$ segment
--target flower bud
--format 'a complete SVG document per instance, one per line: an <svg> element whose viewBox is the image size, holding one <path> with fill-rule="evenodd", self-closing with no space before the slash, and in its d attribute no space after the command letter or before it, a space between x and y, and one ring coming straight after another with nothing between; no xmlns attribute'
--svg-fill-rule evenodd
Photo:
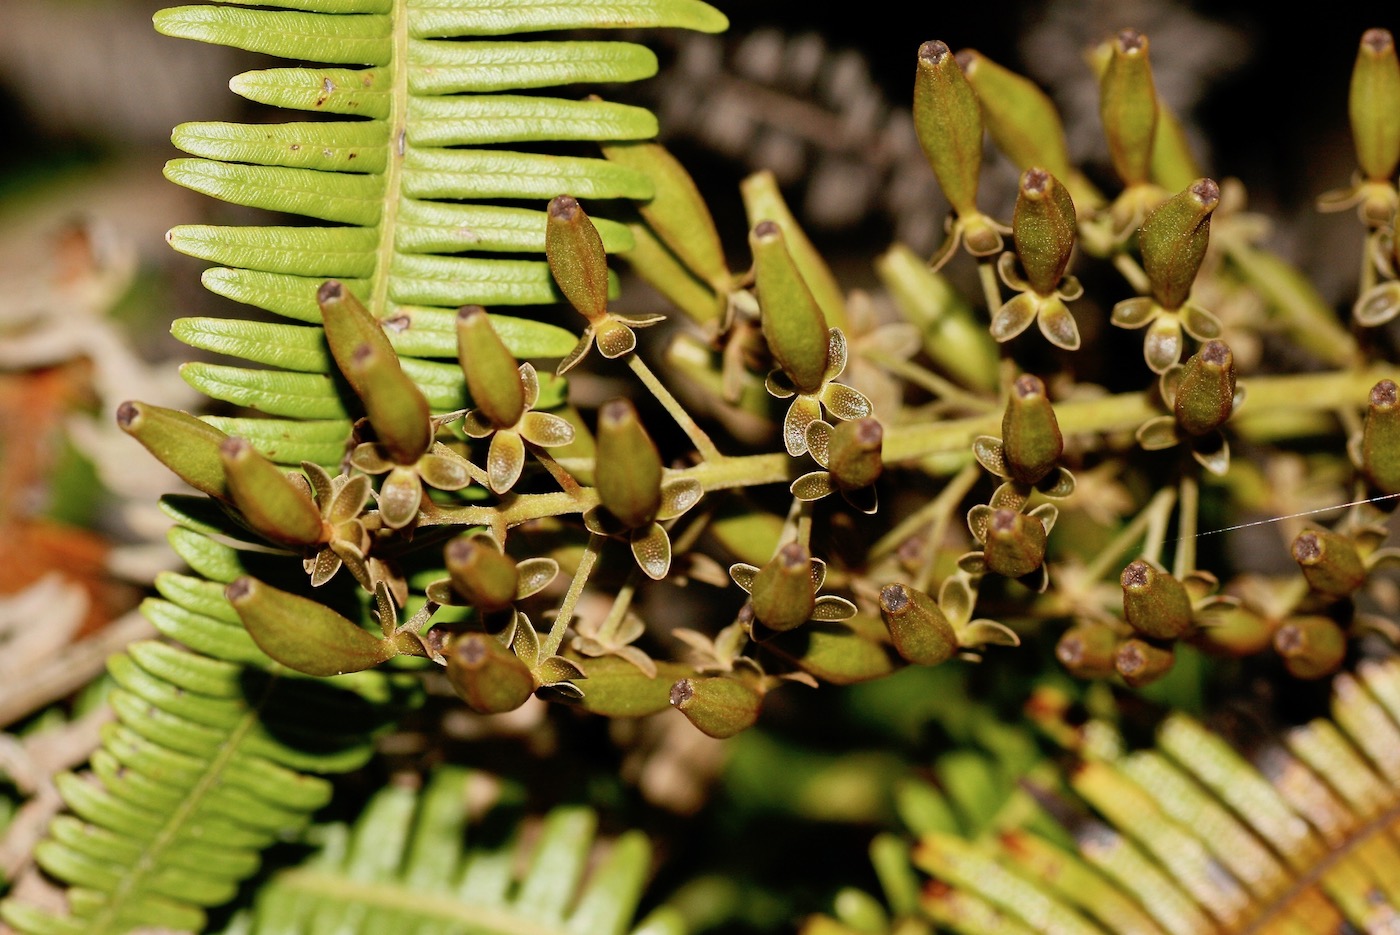
<svg viewBox="0 0 1400 935"><path fill-rule="evenodd" d="M297 671L314 676L330 676L367 669L399 654L394 640L376 636L320 602L274 588L251 577L244 576L236 579L225 588L225 596L239 616L252 639L271 658Z"/></svg>
<svg viewBox="0 0 1400 935"><path fill-rule="evenodd" d="M1052 406L1048 399L1044 383L1035 375L1025 374L1016 379L1009 396L1001 427L1004 466L1012 479L1020 484L1035 484L1044 478L1057 464L1063 452L1063 438Z"/></svg>
<svg viewBox="0 0 1400 935"><path fill-rule="evenodd" d="M1074 171L1069 158L1062 122L1054 103L1034 82L999 65L975 50L966 49L958 52L956 57L964 75L975 91L987 130L997 147L1021 170L1041 165L1057 177L1066 178Z"/></svg>
<svg viewBox="0 0 1400 935"><path fill-rule="evenodd" d="M139 442L158 460L189 485L212 497L223 498L227 496L226 478L219 446L229 437L220 430L185 412L133 401L125 401L117 409L116 420L119 427Z"/></svg>
<svg viewBox="0 0 1400 935"><path fill-rule="evenodd" d="M833 427L828 443L828 468L836 485L842 489L853 490L870 486L880 477L883 465L882 458L883 426L875 417L866 417L861 419L839 423Z"/></svg>
<svg viewBox="0 0 1400 935"><path fill-rule="evenodd" d="M1073 202L1068 192L1053 175L1041 168L1033 167L1022 173L1014 211L1012 229L1016 252L1031 287L1040 295L1051 295L1058 287L1070 260L1076 237L1076 215Z"/></svg>
<svg viewBox="0 0 1400 935"><path fill-rule="evenodd" d="M1371 389L1360 445L1360 458L1362 469L1368 481L1381 492L1387 494L1400 493L1400 391L1394 381L1384 378Z"/></svg>
<svg viewBox="0 0 1400 935"><path fill-rule="evenodd" d="M753 581L750 591L752 605L755 616L764 626L776 631L792 630L811 619L815 606L815 585L813 580L811 556L807 549L794 541L784 546L759 571Z"/></svg>
<svg viewBox="0 0 1400 935"><path fill-rule="evenodd" d="M1030 574L1040 568L1045 556L1047 537L1044 526L1037 518L1011 509L1001 508L994 511L987 526L984 547L984 560L989 571L1011 578L1018 578Z"/></svg>
<svg viewBox="0 0 1400 935"><path fill-rule="evenodd" d="M519 585L519 574L516 563L510 556L504 554L488 536L477 534L454 539L445 548L444 557L452 588L456 593L482 613L491 613L512 607Z"/></svg>
<svg viewBox="0 0 1400 935"><path fill-rule="evenodd" d="M560 195L550 201L547 210L546 237L546 257L553 277L560 290L573 307L593 323L607 314L608 281L606 257L601 238L591 221L575 199L567 195Z"/></svg>
<svg viewBox="0 0 1400 935"><path fill-rule="evenodd" d="M1175 662L1174 652L1169 648L1161 648L1139 639L1127 639L1117 647L1114 657L1114 668L1129 686L1140 687L1165 676L1171 669Z"/></svg>
<svg viewBox="0 0 1400 935"><path fill-rule="evenodd" d="M1228 346L1219 340L1210 340L1184 364L1176 391L1174 413L1178 427L1188 435L1199 436L1212 432L1224 424L1231 417L1236 389L1236 380L1233 356Z"/></svg>
<svg viewBox="0 0 1400 935"><path fill-rule="evenodd" d="M322 317L326 339L333 357L357 396L363 399L367 392L351 369L351 361L357 349L364 344L376 348L382 358L396 357L395 353L379 321L340 281L328 280L319 287L316 298Z"/></svg>
<svg viewBox="0 0 1400 935"><path fill-rule="evenodd" d="M1110 43L1110 57L1100 81L1100 113L1115 170L1126 186L1146 183L1150 178L1151 158L1157 119L1157 102L1149 57L1147 36L1131 28L1120 31Z"/></svg>
<svg viewBox="0 0 1400 935"><path fill-rule="evenodd" d="M959 216L977 214L976 197L978 189L983 142L981 112L976 95L947 45L939 40L922 43L919 49L913 108L915 127L919 141L949 203Z"/></svg>
<svg viewBox="0 0 1400 935"><path fill-rule="evenodd" d="M514 710L524 704L535 690L535 681L528 667L522 660L490 634L469 631L453 639L447 654L447 676L454 690L474 711L484 714L496 714Z"/></svg>
<svg viewBox="0 0 1400 935"><path fill-rule="evenodd" d="M889 584L881 590L879 601L882 618L897 652L908 662L918 665L936 665L950 659L958 649L958 637L943 611L932 597L922 591L899 584Z"/></svg>
<svg viewBox="0 0 1400 935"><path fill-rule="evenodd" d="M800 278L812 295L830 326L841 327L847 322L845 292L822 254L810 240L784 199L776 177L771 171L763 170L742 179L740 190L750 228L766 221L775 222L782 231L785 245Z"/></svg>
<svg viewBox="0 0 1400 935"><path fill-rule="evenodd" d="M642 425L631 402L624 398L607 401L599 410L596 461L597 488L602 505L627 528L635 529L653 522L662 502L661 485L663 470L660 454Z"/></svg>
<svg viewBox="0 0 1400 935"><path fill-rule="evenodd" d="M778 634L764 644L767 649L821 681L835 685L848 685L884 677L896 670L896 661L890 652L879 621L858 616L844 623L827 623L804 627L794 632Z"/></svg>
<svg viewBox="0 0 1400 935"><path fill-rule="evenodd" d="M1289 672L1297 678L1316 679L1332 674L1341 666L1347 647L1345 634L1332 619L1322 616L1304 616L1289 619L1279 629L1274 638L1275 649L1282 657Z"/></svg>
<svg viewBox="0 0 1400 935"><path fill-rule="evenodd" d="M1390 183L1400 160L1400 71L1394 40L1390 32L1384 29L1374 28L1366 31L1361 38L1350 84L1349 115L1359 165L1367 180Z"/></svg>
<svg viewBox="0 0 1400 935"><path fill-rule="evenodd" d="M1187 300L1208 245L1211 214L1220 202L1219 186L1212 179L1201 179L1155 208L1144 220L1138 237L1143 265L1156 301L1163 309L1176 310Z"/></svg>
<svg viewBox="0 0 1400 935"><path fill-rule="evenodd" d="M1198 629L1193 639L1208 651L1239 658L1254 655L1266 649L1273 640L1276 628L1275 623L1243 605L1211 609L1203 614L1198 623Z"/></svg>
<svg viewBox="0 0 1400 935"><path fill-rule="evenodd" d="M229 437L220 446L229 495L246 521L254 530L272 540L294 546L309 546L325 541L325 526L319 509L303 488L294 483L277 466L257 452L249 442L241 438Z"/></svg>
<svg viewBox="0 0 1400 935"><path fill-rule="evenodd" d="M376 437L392 461L401 465L412 465L429 449L434 438L429 405L421 390L404 372L396 354L375 343L358 345L343 365L348 380L356 388Z"/></svg>
<svg viewBox="0 0 1400 935"><path fill-rule="evenodd" d="M761 221L751 231L749 240L753 255L757 290L761 311L761 329L776 363L799 391L812 392L820 387L829 363L829 330L825 316L807 286L787 249L782 230L775 221Z"/></svg>
<svg viewBox="0 0 1400 935"><path fill-rule="evenodd" d="M496 332L485 310L480 306L465 306L459 310L456 320L458 356L472 401L481 413L497 428L512 428L520 421L526 406L524 386L519 371L519 364Z"/></svg>
<svg viewBox="0 0 1400 935"><path fill-rule="evenodd" d="M1140 558L1125 567L1120 579L1125 617L1134 630L1150 638L1168 640L1178 638L1193 626L1193 611L1190 597L1182 582Z"/></svg>
<svg viewBox="0 0 1400 935"><path fill-rule="evenodd" d="M1057 642L1055 652L1057 660L1075 677L1088 679L1108 677L1115 672L1115 653L1120 641L1120 636L1109 627L1098 624L1085 623L1074 626L1064 632Z"/></svg>
<svg viewBox="0 0 1400 935"><path fill-rule="evenodd" d="M722 739L734 736L756 723L762 704L762 696L750 683L739 678L718 676L685 678L676 682L670 690L670 704L679 710L698 729L709 736Z"/></svg>
<svg viewBox="0 0 1400 935"><path fill-rule="evenodd" d="M1334 600L1348 597L1365 583L1367 572L1365 565L1351 540L1341 535L1325 530L1307 530L1297 536L1292 545L1292 552L1311 588L1323 596Z"/></svg>

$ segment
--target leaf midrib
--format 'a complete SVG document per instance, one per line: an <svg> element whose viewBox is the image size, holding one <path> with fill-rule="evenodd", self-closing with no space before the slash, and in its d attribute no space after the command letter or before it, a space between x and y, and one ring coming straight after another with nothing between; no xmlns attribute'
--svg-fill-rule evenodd
<svg viewBox="0 0 1400 935"><path fill-rule="evenodd" d="M380 221L379 238L377 247L373 294L369 297L368 308L375 317L382 319L388 316L388 297L398 215L401 201L402 172L407 148L408 90L408 31L407 0L394 0L389 16L392 48L388 67L390 74L388 128L388 151L383 190L384 208Z"/></svg>

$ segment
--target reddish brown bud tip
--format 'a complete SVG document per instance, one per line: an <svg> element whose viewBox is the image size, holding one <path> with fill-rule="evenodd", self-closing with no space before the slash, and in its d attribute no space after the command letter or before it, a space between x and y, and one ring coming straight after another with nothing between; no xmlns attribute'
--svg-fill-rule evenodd
<svg viewBox="0 0 1400 935"><path fill-rule="evenodd" d="M1142 560L1136 560L1123 570L1120 581L1123 588L1143 587L1147 585L1150 569L1148 563Z"/></svg>
<svg viewBox="0 0 1400 935"><path fill-rule="evenodd" d="M1218 185L1213 179L1203 178L1194 183L1191 187L1191 192L1202 204L1213 206L1219 203L1220 197L1220 190Z"/></svg>
<svg viewBox="0 0 1400 935"><path fill-rule="evenodd" d="M969 49L965 49L955 53L955 60L961 70L965 73L974 68L979 58L978 54L975 50Z"/></svg>
<svg viewBox="0 0 1400 935"><path fill-rule="evenodd" d="M1217 340L1211 340L1201 347L1199 353L1203 362L1219 366L1224 366L1232 362L1232 355L1228 347L1224 342Z"/></svg>
<svg viewBox="0 0 1400 935"><path fill-rule="evenodd" d="M463 322L468 322L473 320L479 316L486 314L486 310L480 305L469 305L460 307L457 313L458 319Z"/></svg>
<svg viewBox="0 0 1400 935"><path fill-rule="evenodd" d="M139 416L139 410L136 404L131 401L124 401L118 408L116 415L117 424L124 429L129 428L132 424ZM1391 384L1393 390L1394 384Z"/></svg>
<svg viewBox="0 0 1400 935"><path fill-rule="evenodd" d="M673 706L680 706L688 702L694 697L695 693L692 680L688 679L681 679L672 686L669 697L670 704Z"/></svg>
<svg viewBox="0 0 1400 935"><path fill-rule="evenodd" d="M225 592L226 599L234 603L248 596L252 590L252 579L247 576L243 576L236 579L226 587Z"/></svg>
<svg viewBox="0 0 1400 935"><path fill-rule="evenodd" d="M1296 538L1292 547L1293 557L1301 564L1306 564L1318 562L1322 555L1322 549L1318 536L1311 532L1305 532Z"/></svg>
<svg viewBox="0 0 1400 935"><path fill-rule="evenodd" d="M1129 27L1121 30L1117 33L1116 40L1121 51L1125 53L1130 53L1140 51L1146 48L1147 41L1145 35L1133 28Z"/></svg>
<svg viewBox="0 0 1400 935"><path fill-rule="evenodd" d="M486 644L481 639L471 639L458 642L456 649L456 656L462 663L470 667L476 667L483 663L488 655Z"/></svg>
<svg viewBox="0 0 1400 935"><path fill-rule="evenodd" d="M901 613L908 605L910 601L910 594L903 584L892 584L884 587L880 594L880 604L882 609L891 613Z"/></svg>
<svg viewBox="0 0 1400 935"><path fill-rule="evenodd" d="M1024 374L1013 383L1013 390L1017 397L1023 400L1046 396L1046 388L1044 383L1037 377L1031 374Z"/></svg>
<svg viewBox="0 0 1400 935"><path fill-rule="evenodd" d="M995 511L990 524L992 532L1007 534L1013 533L1018 527L1018 512L1007 508L1000 508Z"/></svg>
<svg viewBox="0 0 1400 935"><path fill-rule="evenodd" d="M343 284L336 280L328 280L319 287L317 293L317 300L318 304L322 304L338 300L342 297L344 290Z"/></svg>
<svg viewBox="0 0 1400 935"><path fill-rule="evenodd" d="M237 457L241 455L252 447L250 443L245 439L240 437L232 436L222 441L220 445L220 453L229 457Z"/></svg>
<svg viewBox="0 0 1400 935"><path fill-rule="evenodd" d="M1393 47L1394 43L1393 36L1388 30L1381 28L1371 28L1364 33L1361 40L1361 44L1377 54L1383 54Z"/></svg>
<svg viewBox="0 0 1400 935"><path fill-rule="evenodd" d="M1047 191L1051 178L1050 173L1043 169L1036 167L1032 167L1023 174L1021 182L1023 191L1030 195L1042 195Z"/></svg>
<svg viewBox="0 0 1400 935"><path fill-rule="evenodd" d="M918 54L920 59L935 65L940 64L950 52L949 47L943 42L939 40L926 41L920 46Z"/></svg>
<svg viewBox="0 0 1400 935"><path fill-rule="evenodd" d="M566 221L572 221L579 209L578 201L573 197L568 195L561 195L556 197L549 202L547 211L549 216L555 218Z"/></svg>
<svg viewBox="0 0 1400 935"><path fill-rule="evenodd" d="M1394 381L1387 379L1383 379L1372 388L1369 399L1371 406L1382 408L1394 407L1400 400L1400 389Z"/></svg>
<svg viewBox="0 0 1400 935"><path fill-rule="evenodd" d="M866 418L855 421L855 438L858 444L865 446L873 446L881 444L883 439L883 425L875 418Z"/></svg>
<svg viewBox="0 0 1400 935"><path fill-rule="evenodd" d="M782 232L779 226L775 221L769 220L762 220L753 229L753 235L758 238L770 238L778 235Z"/></svg>

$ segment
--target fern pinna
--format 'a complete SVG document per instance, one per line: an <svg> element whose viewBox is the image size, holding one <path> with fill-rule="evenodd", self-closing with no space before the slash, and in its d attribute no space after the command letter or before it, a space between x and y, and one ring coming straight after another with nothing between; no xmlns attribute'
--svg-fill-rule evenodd
<svg viewBox="0 0 1400 935"><path fill-rule="evenodd" d="M272 124L190 123L175 129L173 142L193 157L168 163L169 179L227 202L310 218L310 225L240 227L182 226L167 236L174 249L217 263L203 278L211 291L282 316L288 323L188 318L175 323L174 334L194 347L242 358L255 367L189 364L184 378L213 398L263 412L267 418L209 417L206 424L243 439L279 465L334 465L343 459L355 414L336 385L316 299L322 282L336 278L381 321L403 368L436 414L462 409L468 401L461 367L433 359L457 356L454 309L460 305L523 306L558 301L546 262L544 201L564 193L593 199L648 198L653 185L642 172L598 158L529 150L537 143L637 140L655 135L656 119L644 109L597 100L499 92L646 78L656 70L655 56L641 45L612 41L521 41L495 37L575 29L672 27L720 31L725 17L698 0L621 0L605 3L528 0L283 0L273 9L189 5L156 14L159 32L310 63L235 76L231 89L254 102L337 118ZM296 834L332 794L322 774L356 768L370 755L372 738L414 695L396 676L365 672L328 682L288 670L258 648L225 595L225 586L243 576L295 586L268 557L210 537L258 538L209 502L176 497L167 506L177 523L170 541L198 575L163 574L145 612L171 642L144 642L112 660L114 722L87 775L63 777L60 788L74 815L59 819L36 855L39 865L68 887L61 912L11 898L0 910L5 921L22 932L95 935L153 928L193 931L204 927L204 908L224 904L258 867L261 848ZM523 318L490 316L509 351L519 357L563 357L577 339L561 328ZM333 587L322 598L367 619L367 595ZM596 222L607 249L625 252L633 242L625 225ZM559 405L563 381L546 377L539 390L539 407ZM363 508L368 489L351 485L347 522ZM128 405L122 424L154 418L152 409ZM640 866L633 853L622 876L635 888ZM566 930L588 924L579 907Z"/></svg>

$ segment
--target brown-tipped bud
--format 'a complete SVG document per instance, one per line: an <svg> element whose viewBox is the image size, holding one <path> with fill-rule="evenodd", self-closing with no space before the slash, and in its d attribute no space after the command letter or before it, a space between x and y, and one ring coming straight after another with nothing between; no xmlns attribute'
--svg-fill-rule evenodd
<svg viewBox="0 0 1400 935"><path fill-rule="evenodd" d="M547 210L546 239L546 256L554 281L571 305L592 322L601 319L607 312L608 281L606 257L601 238L592 222L575 199L567 195L560 195L550 201Z"/></svg>
<svg viewBox="0 0 1400 935"><path fill-rule="evenodd" d="M1175 662L1174 652L1169 648L1161 648L1139 639L1128 639L1119 645L1114 656L1114 668L1127 684L1133 687L1139 687L1150 683L1166 675L1171 669Z"/></svg>
<svg viewBox="0 0 1400 935"><path fill-rule="evenodd" d="M1235 657L1250 656L1261 652L1269 646L1275 635L1276 623L1243 606L1234 606L1213 609L1204 614L1192 639L1207 651Z"/></svg>
<svg viewBox="0 0 1400 935"><path fill-rule="evenodd" d="M515 560L502 552L489 537L480 534L461 537L450 542L444 550L444 558L453 590L470 604L483 613L491 613L509 608L516 598L519 585L519 574Z"/></svg>
<svg viewBox="0 0 1400 935"><path fill-rule="evenodd" d="M328 280L319 287L316 298L321 312L327 343L333 357L357 396L363 399L368 390L359 383L358 373L352 372L351 362L358 348L366 345L375 349L383 359L396 356L381 323L340 281Z"/></svg>
<svg viewBox="0 0 1400 935"><path fill-rule="evenodd" d="M1305 616L1288 619L1279 629L1274 638L1274 645L1290 674L1303 679L1317 679L1331 674L1339 669L1345 656L1347 647L1345 633L1331 618L1320 616Z"/></svg>
<svg viewBox="0 0 1400 935"><path fill-rule="evenodd" d="M466 306L459 310L456 320L458 356L473 403L495 428L512 428L519 422L526 408L525 390L518 363L495 330L486 311L480 306Z"/></svg>
<svg viewBox="0 0 1400 935"><path fill-rule="evenodd" d="M975 50L967 49L957 53L957 59L965 76L975 91L988 132L997 147L1021 170L1040 165L1063 180L1074 171L1069 158L1062 122L1054 103L1034 82L999 65Z"/></svg>
<svg viewBox="0 0 1400 935"><path fill-rule="evenodd" d="M1157 103L1149 56L1147 37L1134 29L1123 29L1111 41L1108 62L1100 81L1100 113L1115 170L1126 187L1147 182L1150 176L1152 151L1157 119Z"/></svg>
<svg viewBox="0 0 1400 935"><path fill-rule="evenodd" d="M270 461L257 452L249 442L241 438L229 437L220 446L229 495L249 526L267 538L292 546L309 546L325 541L327 530L319 509L312 501L305 486L299 486Z"/></svg>
<svg viewBox="0 0 1400 935"><path fill-rule="evenodd" d="M1073 201L1064 186L1045 169L1033 167L1022 173L1012 224L1015 249L1031 287L1040 295L1051 295L1058 287L1070 260L1076 237L1077 223Z"/></svg>
<svg viewBox="0 0 1400 935"><path fill-rule="evenodd" d="M1178 427L1188 435L1200 436L1216 430L1226 422L1232 414L1236 387L1236 379L1233 355L1228 346L1219 340L1209 340L1184 365L1177 388L1174 404L1174 414Z"/></svg>
<svg viewBox="0 0 1400 935"><path fill-rule="evenodd" d="M753 257L762 332L775 362L799 391L812 392L821 387L829 362L829 328L824 314L807 286L787 248L781 227L773 220L760 221L752 230L749 239Z"/></svg>
<svg viewBox="0 0 1400 935"><path fill-rule="evenodd" d="M906 661L918 665L936 665L948 660L956 653L959 644L957 635L941 608L933 598L922 591L899 584L890 584L881 589L879 601L881 615L896 650Z"/></svg>
<svg viewBox="0 0 1400 935"><path fill-rule="evenodd" d="M882 457L883 427L874 416L861 419L838 423L832 430L828 444L828 469L836 485L841 489L854 490L870 486L879 478L883 467Z"/></svg>
<svg viewBox="0 0 1400 935"><path fill-rule="evenodd" d="M360 344L343 364L346 376L359 394L376 437L396 464L413 465L430 448L433 438L430 407L421 390L403 370L396 354L376 344Z"/></svg>
<svg viewBox="0 0 1400 935"><path fill-rule="evenodd" d="M1047 536L1044 526L1037 518L1011 509L1001 508L994 512L987 526L984 547L984 560L989 570L1006 577L1016 578L1028 575L1040 568L1045 556Z"/></svg>
<svg viewBox="0 0 1400 935"><path fill-rule="evenodd" d="M535 690L535 680L525 663L495 638L485 633L463 633L451 642L447 655L447 676L456 694L476 712L484 714L496 714L514 710L524 704Z"/></svg>
<svg viewBox="0 0 1400 935"><path fill-rule="evenodd" d="M1001 425L1004 466L1011 478L1020 484L1035 484L1044 478L1057 464L1063 452L1063 437L1043 382L1037 376L1026 374L1019 377L1012 386Z"/></svg>
<svg viewBox="0 0 1400 935"><path fill-rule="evenodd" d="M982 153L982 116L976 95L947 45L939 40L922 43L919 49L913 108L914 121L918 139L948 201L958 215L975 214Z"/></svg>
<svg viewBox="0 0 1400 935"><path fill-rule="evenodd" d="M374 635L320 602L274 588L247 576L235 579L225 590L225 596L239 616L252 639L271 658L297 671L314 676L331 676L367 669L400 653L393 641Z"/></svg>
<svg viewBox="0 0 1400 935"><path fill-rule="evenodd" d="M1378 382L1370 392L1360 447L1361 467L1368 481L1381 492L1387 494L1400 493L1400 391L1394 381L1387 379Z"/></svg>
<svg viewBox="0 0 1400 935"><path fill-rule="evenodd" d="M624 398L607 401L599 410L596 461L597 488L602 505L628 529L637 529L653 522L662 504L661 486L663 467L659 452L643 426L632 403Z"/></svg>
<svg viewBox="0 0 1400 935"><path fill-rule="evenodd" d="M1316 592L1330 599L1341 599L1349 596L1364 584L1367 576L1367 569L1353 542L1344 536L1325 530L1306 530L1297 536L1292 545L1292 552L1311 588Z"/></svg>
<svg viewBox="0 0 1400 935"><path fill-rule="evenodd" d="M1125 568L1120 579L1123 592L1123 607L1128 623L1138 632L1150 638L1167 640L1179 638L1193 626L1193 611L1190 597L1181 581L1139 558Z"/></svg>
<svg viewBox="0 0 1400 935"><path fill-rule="evenodd" d="M765 221L772 221L781 228L785 245L801 279L811 293L830 326L843 327L846 321L845 291L831 270L825 258L808 237L784 199L778 180L772 171L762 170L742 179L740 190L749 227L755 227Z"/></svg>
<svg viewBox="0 0 1400 935"><path fill-rule="evenodd" d="M1374 28L1366 31L1361 38L1351 80L1349 98L1349 115L1359 166L1369 181L1391 182L1400 159L1400 69L1392 34L1384 29Z"/></svg>
<svg viewBox="0 0 1400 935"><path fill-rule="evenodd" d="M759 571L753 581L750 592L754 616L765 626L774 631L792 630L811 619L815 606L816 587L813 580L811 556L807 549L795 541L784 546Z"/></svg>
<svg viewBox="0 0 1400 935"><path fill-rule="evenodd" d="M139 442L158 460L189 485L213 497L224 498L228 495L220 446L228 437L225 433L185 412L133 401L125 401L119 407L116 414L117 426Z"/></svg>
<svg viewBox="0 0 1400 935"><path fill-rule="evenodd" d="M1145 218L1139 234L1139 242L1143 265L1155 299L1164 309L1175 310L1187 300L1208 245L1211 215L1220 202L1219 186L1212 179L1200 179L1160 205Z"/></svg>
<svg viewBox="0 0 1400 935"><path fill-rule="evenodd" d="M722 739L736 735L756 723L762 706L762 694L750 683L738 678L719 676L685 678L676 682L670 690L670 704L681 712L698 729L709 736Z"/></svg>
<svg viewBox="0 0 1400 935"><path fill-rule="evenodd" d="M1103 625L1090 623L1076 625L1065 631L1057 642L1055 652L1057 660L1073 675L1079 678L1106 678L1115 672L1115 654L1121 639L1113 629Z"/></svg>

